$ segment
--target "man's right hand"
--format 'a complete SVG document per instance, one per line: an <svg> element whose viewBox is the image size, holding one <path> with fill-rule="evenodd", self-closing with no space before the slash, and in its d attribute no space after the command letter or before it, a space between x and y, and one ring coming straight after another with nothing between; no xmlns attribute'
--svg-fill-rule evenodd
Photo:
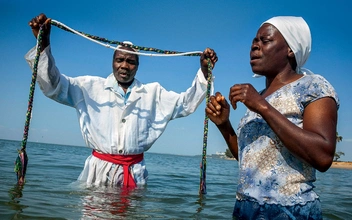
<svg viewBox="0 0 352 220"><path fill-rule="evenodd" d="M42 31L43 29L42 36L42 50L47 47L50 43L50 39L51 23L51 19L48 19L45 14L42 13L35 17L28 23L29 25L32 29L33 35L37 38L38 36L40 27L42 26Z"/></svg>

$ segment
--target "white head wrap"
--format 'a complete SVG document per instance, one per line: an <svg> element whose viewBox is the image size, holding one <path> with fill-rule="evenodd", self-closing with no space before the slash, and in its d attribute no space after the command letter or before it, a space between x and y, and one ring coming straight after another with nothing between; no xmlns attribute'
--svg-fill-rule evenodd
<svg viewBox="0 0 352 220"><path fill-rule="evenodd" d="M289 47L291 48L295 55L295 59L297 64L296 72L302 74L314 74L309 70L301 67L306 63L311 51L311 42L312 42L310 30L308 25L302 17L286 16L278 16L269 19L261 24L261 26L266 23L272 24L274 26L278 29L286 41ZM260 76L255 74L254 77Z"/></svg>

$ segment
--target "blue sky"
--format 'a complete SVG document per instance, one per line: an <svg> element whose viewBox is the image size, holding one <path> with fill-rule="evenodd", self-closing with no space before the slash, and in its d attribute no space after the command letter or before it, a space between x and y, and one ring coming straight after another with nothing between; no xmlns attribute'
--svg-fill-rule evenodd
<svg viewBox="0 0 352 220"><path fill-rule="evenodd" d="M337 150L346 153L341 159L352 161L352 97L352 73L352 50L350 25L352 21L347 1L315 1L297 0L292 2L271 0L263 1L248 0L244 1L214 1L206 0L198 1L184 0L106 1L70 1L64 0L48 4L48 1L10 1L0 0L0 24L2 28L0 35L1 54L0 65L0 139L22 140L29 89L32 74L24 58L25 53L36 44L28 23L34 17L43 11L49 17L80 31L118 41L130 40L136 45L176 51L202 51L207 47L213 48L218 53L219 60L214 69L215 83L215 91L221 91L227 98L230 86L237 83L251 83L259 90L264 87L264 78L253 78L249 62L249 51L252 39L261 23L274 16L283 15L302 16L310 26L313 40L311 55L305 67L329 80L338 92L341 104L339 111L338 131L344 140L337 144ZM105 77L111 73L111 63L113 50L104 47L53 26L51 37L52 51L61 72L69 76L94 75ZM33 111L29 132L29 141L84 146L77 119L75 109L59 104L45 97L37 85L35 93ZM159 81L167 90L181 92L189 87L199 66L199 57L147 57L141 56L139 70L136 77L144 83ZM193 115L170 122L165 132L149 152L189 155L202 154L204 110L205 100ZM226 145L217 129L210 121L207 154L225 151ZM231 121L235 128L246 109L241 105L238 110L231 112Z"/></svg>

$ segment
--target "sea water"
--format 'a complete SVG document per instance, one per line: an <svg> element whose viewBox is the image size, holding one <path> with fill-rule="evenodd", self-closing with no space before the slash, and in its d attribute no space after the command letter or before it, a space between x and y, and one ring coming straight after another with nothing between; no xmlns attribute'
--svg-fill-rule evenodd
<svg viewBox="0 0 352 220"><path fill-rule="evenodd" d="M20 141L0 140L0 219L139 219L232 219L232 214L238 177L238 166L237 161L208 156L207 161L206 178L207 194L199 195L200 170L201 156L186 156L150 153L145 154L146 165L149 172L148 184L143 187L127 191L117 187L84 188L76 184L76 180L82 170L85 160L91 153L90 149L83 147L27 142L27 152L29 159L25 185L21 188L16 185L16 176L14 172L14 162L17 156L17 150L20 146ZM319 195L322 205L324 219L352 219L352 170L330 168L325 174L317 172L316 191Z"/></svg>

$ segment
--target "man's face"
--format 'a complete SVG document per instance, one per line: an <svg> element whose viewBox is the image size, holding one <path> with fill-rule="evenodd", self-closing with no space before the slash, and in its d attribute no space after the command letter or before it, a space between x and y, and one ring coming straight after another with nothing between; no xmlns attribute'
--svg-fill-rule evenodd
<svg viewBox="0 0 352 220"><path fill-rule="evenodd" d="M114 75L117 81L121 83L127 83L132 82L134 78L138 69L139 62L137 56L137 55L117 50L114 55L112 64L113 70ZM131 50L130 48L122 48L120 49Z"/></svg>

